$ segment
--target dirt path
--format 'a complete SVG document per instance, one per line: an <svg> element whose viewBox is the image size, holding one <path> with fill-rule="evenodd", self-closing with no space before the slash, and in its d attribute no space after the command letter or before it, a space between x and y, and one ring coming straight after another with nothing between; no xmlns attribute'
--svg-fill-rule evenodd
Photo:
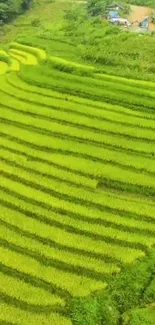
<svg viewBox="0 0 155 325"><path fill-rule="evenodd" d="M129 21L132 22L137 21L137 20L139 21L144 20L142 19L146 16L151 16L152 12L152 9L147 7L139 6L131 6L132 11L129 17ZM155 24L150 23L149 25L149 29L153 31L155 31Z"/></svg>
<svg viewBox="0 0 155 325"><path fill-rule="evenodd" d="M131 14L129 18L132 21L137 21L135 20L141 21L145 16L149 16L151 13L151 9L147 7L137 6L131 6L131 10L132 10Z"/></svg>

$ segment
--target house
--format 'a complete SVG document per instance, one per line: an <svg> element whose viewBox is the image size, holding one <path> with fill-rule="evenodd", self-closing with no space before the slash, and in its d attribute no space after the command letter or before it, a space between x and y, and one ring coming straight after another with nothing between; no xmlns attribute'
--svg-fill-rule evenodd
<svg viewBox="0 0 155 325"><path fill-rule="evenodd" d="M110 10L108 13L109 20L114 18L118 18L119 16L119 15L118 11L116 11Z"/></svg>
<svg viewBox="0 0 155 325"><path fill-rule="evenodd" d="M124 7L122 5L114 3L113 3L107 7L107 10L110 11L118 11L116 12L120 11L123 11L124 9Z"/></svg>
<svg viewBox="0 0 155 325"><path fill-rule="evenodd" d="M112 3L111 5L107 6L106 14L108 18L108 20L115 19L115 18L119 18L120 16L120 12L124 10L123 6L120 5L116 3Z"/></svg>

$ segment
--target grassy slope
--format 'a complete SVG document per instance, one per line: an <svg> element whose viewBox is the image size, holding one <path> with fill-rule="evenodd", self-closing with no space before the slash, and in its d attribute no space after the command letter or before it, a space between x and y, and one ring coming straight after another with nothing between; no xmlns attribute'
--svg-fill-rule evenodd
<svg viewBox="0 0 155 325"><path fill-rule="evenodd" d="M4 27L4 29L0 32L4 34L1 39L3 43L4 47L11 41L15 38L20 37L31 33L32 43L35 43L36 38L36 46L39 38L40 42L40 45L55 56L59 56L74 60L80 59L77 56L76 47L73 45L67 43L63 43L63 34L58 35L57 31L61 24L64 10L69 8L72 4L72 2L58 1L52 3L48 1L43 1L35 1L33 8L29 12L22 16L17 19L14 23ZM154 320L154 310L152 307L151 312L147 309L140 309L136 310L131 313L130 317L125 324L130 325L144 325L148 324L151 325L155 323L151 321ZM31 23L35 20L39 20L39 24L38 27L33 27ZM46 36L48 40L44 40ZM56 39L60 36L60 40Z"/></svg>
<svg viewBox="0 0 155 325"><path fill-rule="evenodd" d="M32 5L29 11L28 11L9 24L4 26L1 30L1 34L3 34L3 37L1 37L1 43L9 42L10 41L23 32L27 32L31 31L34 35L38 33L38 28L32 28L31 24L34 19L36 19L40 21L42 25L43 28L52 28L53 23L57 22L58 23L60 16L60 20L62 17L64 8L67 7L65 1L61 3L61 7L58 1L54 1L42 0L44 1L38 0L34 0Z"/></svg>
<svg viewBox="0 0 155 325"><path fill-rule="evenodd" d="M43 38L40 41L42 47L46 47L46 49L52 51L53 55L60 56L60 50L62 55L66 56L68 52L68 58L70 55L70 51L68 51L68 48L63 48L62 44L58 42L51 41L49 45L47 41L43 42L45 38L55 39L59 38L64 35L59 31L63 23L63 19L64 11L72 7L73 2L72 0L66 1L57 0L52 1L46 0L34 0L31 9L27 12L19 17L11 23L0 28L0 41L1 47L7 47L7 44L19 37L26 38L28 35L30 40L30 35L34 42L39 37ZM34 24L36 23L36 26L32 25Z"/></svg>

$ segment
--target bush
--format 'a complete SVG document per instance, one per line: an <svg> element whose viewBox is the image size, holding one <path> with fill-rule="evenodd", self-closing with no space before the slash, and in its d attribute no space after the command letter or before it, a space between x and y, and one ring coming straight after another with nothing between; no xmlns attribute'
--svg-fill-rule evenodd
<svg viewBox="0 0 155 325"><path fill-rule="evenodd" d="M71 317L74 325L94 325L99 324L99 321L101 321L100 311L99 309L99 305L98 301L96 297L90 297L86 298L74 298L71 305Z"/></svg>
<svg viewBox="0 0 155 325"><path fill-rule="evenodd" d="M104 14L108 5L111 3L111 0L88 0L87 8L88 10L88 14L91 16L96 16Z"/></svg>
<svg viewBox="0 0 155 325"><path fill-rule="evenodd" d="M108 292L104 291L105 292L101 295L96 297L92 296L87 298L75 298L72 300L71 309L71 314L73 325L95 325L99 324L104 325L117 325L119 315L115 306L114 305Z"/></svg>
<svg viewBox="0 0 155 325"><path fill-rule="evenodd" d="M116 303L120 312L123 313L127 310L131 309L138 306L142 303L145 303L145 296L143 293L145 292L145 288L147 288L149 282L155 269L155 252L153 251L147 256L142 260L138 261L135 265L132 265L128 266L128 270L125 269L125 270L115 277L115 278L110 285L109 290L112 294L112 298Z"/></svg>
<svg viewBox="0 0 155 325"><path fill-rule="evenodd" d="M155 298L155 280L153 279L155 270L155 252L151 251L148 255L134 264L124 268L117 276L109 278L109 283L106 289L101 292L96 296L92 296L87 298L77 298L72 300L71 307L71 314L73 325L118 325L123 316L124 321L123 325L128 324L128 311L131 310L131 311L138 307L143 306L147 303L154 302Z"/></svg>
<svg viewBox="0 0 155 325"><path fill-rule="evenodd" d="M108 292L105 291L102 295L98 297L99 308L100 312L101 322L102 325L116 325L118 324L119 314L115 305L111 298L111 297Z"/></svg>
<svg viewBox="0 0 155 325"><path fill-rule="evenodd" d="M144 294L144 300L146 303L150 303L154 301L155 301L155 279L153 279L150 284L146 290Z"/></svg>
<svg viewBox="0 0 155 325"><path fill-rule="evenodd" d="M31 26L34 27L39 27L40 25L40 20L36 18L31 21Z"/></svg>

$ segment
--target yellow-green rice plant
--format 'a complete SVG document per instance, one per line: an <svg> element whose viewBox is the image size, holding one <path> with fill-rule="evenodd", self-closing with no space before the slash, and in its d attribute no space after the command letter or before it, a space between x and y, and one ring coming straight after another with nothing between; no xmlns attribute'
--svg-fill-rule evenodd
<svg viewBox="0 0 155 325"><path fill-rule="evenodd" d="M125 232L125 233L109 228L99 226L99 228L97 225L89 226L90 225L86 223L80 225L79 228L84 230L89 234L93 234L93 231L97 236L97 234L102 237L108 240L108 238L112 240L114 238L120 240L122 240L122 245L124 240L127 242L144 244L145 245L151 246L154 242L153 238L150 238L150 242L148 239L146 242L146 236L141 236L137 234L136 235ZM58 191L62 193L66 194L66 189L69 196L71 192L69 187L67 190L67 186L64 186L64 184L55 182L55 185L53 181L47 179L47 177L45 182L41 182L41 175L40 177L40 183L39 181L40 186L46 185L46 188L52 191L53 190ZM31 168L30 172L32 173L31 180L36 184L38 184L39 177L37 174L34 178L33 171ZM12 171L12 175L14 175L14 172L15 168L7 168L2 163L3 169L3 170L8 172ZM23 170L20 169L20 176L22 176L26 177L26 172L23 173ZM83 196L84 194L84 190L77 196L79 199L83 191ZM76 193L80 191L75 188L74 189L74 193ZM90 194L85 191L85 198ZM74 224L75 232L76 230L76 224ZM59 191L59 186L61 187L61 191ZM16 173L15 171L15 175L19 175ZM93 202L95 204L97 200ZM73 196L72 194L73 198L74 200L74 194ZM56 194L57 196L57 191ZM78 224L77 227L78 229ZM20 164L19 167L20 168ZM76 199L76 195L75 198Z"/></svg>
<svg viewBox="0 0 155 325"><path fill-rule="evenodd" d="M55 99L62 99L61 104L62 106L66 105L66 103L63 99L67 100L67 105L73 105L76 107L73 109L77 110L77 105L80 105L81 109L85 106L85 110L91 110L92 114L93 113L92 108L94 109L93 110L99 109L99 111L97 115L102 116L102 111L106 110L106 114L108 113L107 111L118 113L122 113L123 114L122 119L124 115L128 117L133 116L133 117L137 116L139 118L143 118L147 117L152 120L154 115L150 114L152 113L138 111L138 109L135 111L125 107L118 105L113 105L103 102L95 101L88 99L78 97L65 94L61 93L45 88L38 87L31 84L32 83L27 83L21 79L19 75L13 74L9 74L7 77L7 81L13 85L14 87L27 91L31 93L36 93L45 96L45 101L47 97ZM76 106L74 105L76 102Z"/></svg>
<svg viewBox="0 0 155 325"><path fill-rule="evenodd" d="M23 166L32 168L33 169L41 173L46 177L50 179L54 179L66 182L72 186L79 186L91 188L95 189L97 186L98 181L94 177L90 178L89 176L85 176L79 173L78 175L75 173L71 173L73 172L68 169L58 168L53 164L49 165L43 164L38 162L38 157L35 156L29 159L24 157L20 156L20 162L22 162ZM10 159L12 159L10 161L14 162L18 161L19 157L15 154L12 153L10 157L10 152L4 149L0 148L1 158Z"/></svg>
<svg viewBox="0 0 155 325"><path fill-rule="evenodd" d="M142 138L132 138L132 133L129 138L124 133L124 137L119 134L111 132L109 128L109 133L105 132L101 133L93 132L89 130L84 130L83 128L79 128L62 123L61 125L57 122L53 122L45 120L43 123L42 119L38 119L34 116L30 116L30 114L25 117L22 112L18 112L14 110L13 111L9 108L1 107L0 112L3 113L3 117L4 123L10 125L14 123L14 122L19 123L18 127L27 129L31 128L32 133L33 132L45 134L41 141L45 143L48 135L58 139L66 138L68 140L72 140L78 142L82 141L85 143L100 147L104 145L109 145L114 147L126 149L132 152L137 152L148 153L153 154L155 146L153 141L146 141ZM0 101L4 106L5 96L1 95ZM13 106L13 99L12 102L8 102L8 106ZM63 140L64 145L67 144ZM2 128L3 126L3 120L2 122ZM21 106L23 105L21 102ZM52 142L52 146L54 145ZM152 136L153 138L153 131Z"/></svg>
<svg viewBox="0 0 155 325"><path fill-rule="evenodd" d="M120 167L109 164L104 164L104 170L101 164L99 168L96 169L96 163L80 158L68 157L68 164L71 159L75 162L78 171L78 166L82 166L83 170L81 168L80 171L84 172L88 167L90 173L94 178L104 180L104 178L108 180L121 182L127 185L139 186L139 190L141 187L141 192L145 191L146 192L152 191L152 195L155 191L155 187L154 182L151 176L140 173L142 172L135 171L125 170ZM18 160L16 160L16 155L14 159L10 159L10 153L5 151L2 148L1 153L1 158L4 158L4 160L8 161L8 166L3 167L9 170L9 169L13 171L18 175L17 170L18 167L21 168L20 174L25 176L28 171L32 172L32 176L35 182L41 183L47 185L51 190L55 190L61 192L61 191L70 196L70 188L74 185L70 182L66 182L67 178L63 182L63 178L62 180L60 189L58 184L61 180L61 176L60 178L49 177L49 175L43 172L44 177L42 180L42 173L38 171L38 175L35 171L35 163L34 166L34 172L30 164L29 169L27 168L28 166L23 156L23 163L18 163ZM80 189L76 188L74 190L73 196L81 197L82 195ZM90 179L90 183L91 187L96 188L97 182L93 179L92 184ZM85 191L87 197L87 192L90 193L86 189L82 189L83 193ZM93 193L94 201L96 196ZM26 169L24 171L24 165ZM1 165L1 171L2 169L2 164ZM11 166L14 164L14 167Z"/></svg>
<svg viewBox="0 0 155 325"><path fill-rule="evenodd" d="M68 246L86 250L90 252L92 251L97 254L103 254L103 256L109 256L113 258L118 260L123 263L130 263L139 257L144 255L144 252L139 249L131 248L109 243L99 240L96 243L96 240L89 238L85 238L85 236L80 236L76 234L69 234L69 232L56 229L58 230L53 232L53 239L62 243ZM32 199L37 199L38 203L41 202L41 204L48 204L50 203L53 208L61 209L65 209L72 212L76 212L78 208L77 204L68 202L70 201L61 199L61 200L48 194L46 194L29 186L10 179L10 173L7 178L5 173L5 176L0 175L1 184L6 187L10 188L10 190L14 190L16 185L16 192L21 193Z"/></svg>
<svg viewBox="0 0 155 325"><path fill-rule="evenodd" d="M19 43L14 42L10 44L10 47L13 49L15 49L23 51L29 53L33 55L35 55L39 62L47 61L46 60L47 56L44 50L34 47L24 45Z"/></svg>
<svg viewBox="0 0 155 325"><path fill-rule="evenodd" d="M16 71L16 72L20 70L20 64L18 60L14 59L13 60L12 58L11 63L10 71Z"/></svg>
<svg viewBox="0 0 155 325"><path fill-rule="evenodd" d="M8 53L3 50L0 50L0 61L7 63L9 66L11 64L11 60L9 55L7 54Z"/></svg>
<svg viewBox="0 0 155 325"><path fill-rule="evenodd" d="M17 54L17 57L21 57L21 58L25 59L25 64L30 65L37 65L38 63L38 62L36 58L33 54L25 52L21 50L14 49L10 49L9 53L10 53L11 56L12 54L16 56Z"/></svg>
<svg viewBox="0 0 155 325"><path fill-rule="evenodd" d="M95 73L96 77L102 80L115 81L117 83L130 85L139 88L141 88L149 90L154 90L155 88L155 83L151 81L138 80L132 79L127 78L118 76L111 75L99 73Z"/></svg>
<svg viewBox="0 0 155 325"><path fill-rule="evenodd" d="M131 206L133 202L132 197L130 198L128 195L128 200L122 197L122 199L114 196L110 197L115 203L115 208L113 209L107 199L110 193L104 193L105 204L103 207L102 211L98 210L95 206L88 209L84 206L77 205L77 209L76 213L72 213L72 210L66 210L64 219L60 213L60 210L52 210L52 212L48 209L46 209L42 206L37 206L36 204L26 200L25 197L19 195L17 198L16 192L9 192L5 188L1 189L2 197L6 203L6 205L18 210L18 206L22 208L22 213L27 213L27 211L30 211L27 216L32 217L34 212L34 217L40 215L46 217L38 219L46 223L51 220L55 220L57 225L61 226L61 223L73 225L75 229L74 220L78 223L82 221L87 222L94 225L95 224L104 225L107 227L111 227L125 231L143 233L151 236L154 232L155 228L154 221L154 211L152 208L152 213L149 214L149 201L142 202L137 200L134 207L138 207L135 213L134 211L135 209L128 211L125 207L126 202ZM120 210L116 204L117 200L120 205L121 209ZM141 215L141 210L147 209ZM4 217L6 214L3 206L2 211L4 211ZM28 223L28 218L27 223L23 223L25 227ZM16 222L16 218L14 221L12 217L12 222ZM15 203L15 198L16 200L16 206ZM62 214L64 211L62 209Z"/></svg>
<svg viewBox="0 0 155 325"><path fill-rule="evenodd" d="M0 75L1 75L5 74L8 70L9 69L7 63L1 61L0 64Z"/></svg>
<svg viewBox="0 0 155 325"><path fill-rule="evenodd" d="M84 221L77 220L77 221L73 220L62 215L59 222L57 226L59 230L60 229L66 228L69 232L77 234L79 233L83 236L94 238L98 240L102 239L106 242L112 243L117 245L118 244L123 245L127 247L129 246L137 248L141 248L142 250L146 250L147 246L149 248L155 244L154 234L140 234L140 232L132 232L132 230L115 229L111 227L106 227L100 224L92 224L88 222ZM61 250L56 251L48 247L47 248L39 243L38 243L33 240L25 238L24 243L30 245L32 250L41 252L46 256L60 260L70 264L74 267L78 266L78 262L77 258L73 256L73 260L72 261L67 258L61 257ZM42 231L45 237L50 238L48 234L50 230L47 228L50 227L42 223ZM11 217L5 217L5 219L3 215L2 220L6 221L10 224L14 224L14 222L10 221ZM38 223L33 221L32 225L32 229L28 228L31 234L33 227L37 230ZM20 225L22 219L21 214L17 212L16 214ZM11 238L14 238L15 243L20 242L20 237L18 241L18 235L15 240L15 236L14 232ZM87 266L82 263L80 266L84 266L87 270ZM8 211L4 208L2 208L2 212ZM50 220L57 221L54 217ZM102 272L106 273L103 267ZM59 216L57 214L57 219ZM93 267L94 271L96 269ZM12 215L12 211L10 214ZM26 224L26 217L25 222ZM20 227L19 232L20 234Z"/></svg>
<svg viewBox="0 0 155 325"><path fill-rule="evenodd" d="M91 160L91 157L95 162L95 175L97 169L101 170L103 166L103 163L109 163L116 164L123 167L127 167L131 170L147 172L151 173L150 174L155 172L155 163L153 158L149 157L139 156L135 154L128 152L117 151L113 148L100 148L96 151L94 146L92 145L81 144L77 147L75 147L73 141L69 140L71 149L68 153L68 157L64 152L52 154L46 153L44 151L44 158L48 164L53 163L58 165L58 167L67 168L73 172L82 171L82 173L87 175L91 173L84 169L80 163L78 164L79 159L71 157L80 155L82 159L82 157ZM33 156L38 158L42 160L42 153L41 148L31 148L23 144L10 142L8 139L3 139L1 136L0 140L0 144L4 146L8 146L14 149L18 148L21 153L26 153L32 157L32 164L35 164L36 168L39 167L39 159L36 163L36 159L33 160ZM64 143L64 150L67 143L68 145L68 139ZM68 150L70 148L65 148Z"/></svg>
<svg viewBox="0 0 155 325"><path fill-rule="evenodd" d="M53 66L51 67L57 69L61 71L63 71L74 74L85 75L92 75L94 71L94 68L90 66L86 65L83 65L79 63L68 61L64 59L57 57L51 56L49 59L49 65Z"/></svg>
<svg viewBox="0 0 155 325"><path fill-rule="evenodd" d="M27 140L26 141L29 147L33 147L37 146L38 149L42 150L47 149L44 151L51 150L55 151L55 150L63 152L67 150L70 152L79 152L79 154L81 150L89 155L91 149L91 156L95 158L97 156L102 158L102 151L104 150L104 146L110 145L111 148L125 149L127 153L139 153L148 154L152 155L154 151L154 147L152 143L151 144L143 142L137 141L132 142L125 138L118 137L114 137L109 135L104 135L104 141L101 148L98 144L96 151L96 143L93 141L84 141L84 137L82 133L82 138L81 136L82 141L76 137L67 137L64 142L64 138L59 135L50 135L45 134L42 136L37 130L33 128L29 129L29 127L26 128L26 125L17 125L15 126L8 121L3 121L1 119L1 131L5 135L3 136L16 134L17 142L23 141ZM75 143L78 143L78 147L75 147ZM7 122L7 129L6 126L6 122ZM5 110L3 107L3 111ZM53 141L50 140L53 139Z"/></svg>
<svg viewBox="0 0 155 325"><path fill-rule="evenodd" d="M23 82L15 75L9 74L5 80L4 78L1 88L5 91L15 95L16 97L26 99L27 91L32 92L31 96L29 100L35 103L42 103L42 105L45 105L58 108L61 110L61 108L71 111L79 113L84 116L92 117L94 119L95 117L102 119L106 121L115 121L123 124L123 123L129 126L135 126L153 129L155 128L153 123L154 119L154 115L147 115L141 112L136 114L133 110L130 114L126 111L125 107L121 107L112 105L105 103L98 107L96 101L93 108L93 102L88 101L88 102L85 101L84 103L80 101L80 98L74 98L76 101L76 106L74 101L70 97L66 97L67 101L66 103L64 96L62 96L62 100L58 98L58 94L54 92L48 90L30 86ZM19 85L19 89L18 89L17 85ZM14 88L16 88L16 93ZM9 87L12 85L13 87ZM20 88L21 84L22 88Z"/></svg>
<svg viewBox="0 0 155 325"><path fill-rule="evenodd" d="M0 259L2 263L8 267L14 268L20 271L31 275L41 279L47 282L52 285L53 285L62 290L70 295L75 296L86 296L92 292L98 290L105 288L105 283L99 280L91 279L85 276L72 274L70 272L64 271L55 265L54 267L45 263L40 262L34 257L30 257L27 253L27 249L23 247L23 253L18 253L14 250L9 250L9 243L11 244L11 238L9 242L7 247L0 247ZM19 249L20 251L20 247L18 245Z"/></svg>
<svg viewBox="0 0 155 325"><path fill-rule="evenodd" d="M83 201L81 200L86 198L90 205L94 202L95 205L100 204L102 204L104 208L106 206L110 208L111 206L111 200L113 200L113 208L123 212L126 211L138 213L141 217L143 211L144 216L145 214L154 218L155 210L155 206L153 205L154 204L150 205L148 203L148 199L143 199L143 201L141 197L141 200L137 199L133 200L129 198L129 193L128 195L121 193L116 195L112 194L108 193L102 189L102 191L97 191L92 193L89 191L85 192L83 188L82 192L77 187L75 192L72 191L71 195L77 197L79 197L81 204ZM70 205L68 201L67 206L68 209ZM132 204L127 204L127 202L132 202ZM66 185L63 185L63 189L65 187L66 189ZM149 205L149 209L148 210L148 205ZM58 188L58 190L62 190L60 189Z"/></svg>
<svg viewBox="0 0 155 325"><path fill-rule="evenodd" d="M86 275L91 278L98 277L103 280L106 274L110 274L119 272L120 268L116 264L109 261L107 262L100 258L96 258L85 254L75 249L74 252L68 247L62 246L57 242L53 241L51 236L53 232L57 227L52 227L52 220L56 222L57 217L57 223L60 223L60 227L58 227L61 231L61 226L63 235L63 229L67 224L69 230L69 223L65 222L66 215L64 218L61 214L52 212L49 218L51 221L51 226L45 222L48 220L38 221L33 214L29 210L29 216L27 209L27 214L23 214L18 211L18 205L16 206L16 210L12 210L10 206L10 208L6 206L2 205L1 204L2 216L0 220L9 227L8 228L12 229L12 243L18 244L24 247L30 247L33 252L38 252L42 254L46 259L51 259L51 263L57 263L62 262L62 269L70 271L71 273L82 274ZM9 237L8 231L11 235L11 232L6 230L6 235L9 241ZM17 218L13 218L15 211ZM6 201L4 195L4 201ZM4 231L7 228L3 228ZM91 253L93 254L93 250ZM95 228L94 231L95 234Z"/></svg>
<svg viewBox="0 0 155 325"><path fill-rule="evenodd" d="M10 55L12 59L18 61L19 65L22 64L26 65L26 60L25 56L13 53L10 51Z"/></svg>
<svg viewBox="0 0 155 325"><path fill-rule="evenodd" d="M116 113L107 111L103 109L101 110L86 108L80 105L79 109L77 110L77 104L74 110L74 106L69 110L70 106L68 102L63 104L59 103L59 100L55 99L51 102L50 98L44 96L40 96L37 94L32 94L28 100L27 96L27 92L22 91L18 89L15 91L13 87L11 87L4 79L0 87L4 92L15 97L16 98L23 99L32 103L37 104L41 104L44 106L56 107L58 109L53 111L54 117L64 121L66 120L78 125L89 127L96 131L105 130L107 127L107 131L111 130L111 124L114 133L118 130L118 125L121 125L121 134L126 133L124 134L128 134L130 129L132 136L138 137L139 133L140 137L151 138L151 133L153 137L153 130L155 129L153 120L148 120L144 118L137 117L129 117L123 114ZM44 114L48 112L48 116L52 115L52 110L48 111L46 107L44 109ZM38 113L38 106L31 105ZM65 108L66 106L66 114L65 114L61 108ZM26 110L26 105L24 102L23 108ZM73 112L74 116L72 116L70 112ZM76 117L76 110L78 115ZM139 127L136 129L135 131L135 127ZM78 114L81 113L81 116ZM60 112L58 112L59 108Z"/></svg>
<svg viewBox="0 0 155 325"><path fill-rule="evenodd" d="M154 183L152 179L149 175L143 175L142 173L134 172L128 170L124 170L119 167L112 166L109 164L105 164L103 170L97 172L97 176L94 172L94 178L98 176L102 180L106 182L110 181L121 182L127 187L131 185L133 190L134 190L133 186L139 187L139 191L144 192L142 191L154 194L155 190ZM63 194L67 195L71 195L72 190L71 189L75 184L65 182L60 178L58 179L53 177L53 179L49 177L44 172L44 177L42 180L42 173L36 173L34 168L34 173L32 168L27 168L27 165L25 163L25 169L22 164L17 162L14 159L13 161L8 158L10 154L5 152L1 151L2 156L1 157L1 161L4 156L4 167L2 162L1 165L1 171L2 167L7 170L13 172L13 174L18 175L17 168L21 169L19 174L25 178L26 178L27 173L32 172L32 179L34 183L41 184L51 190L57 191ZM91 191L83 188L82 189L75 187L73 192L72 197L78 198L82 198L85 192L85 198L89 200L93 202L99 203L101 199L99 193L93 194L91 199ZM94 163L86 161L87 168L91 170L89 166L93 165L92 166L93 169L95 169ZM78 162L84 165L85 161L80 160L79 158ZM61 180L61 187L58 185ZM94 180L94 189L96 184Z"/></svg>
<svg viewBox="0 0 155 325"><path fill-rule="evenodd" d="M11 276L11 274L8 275L3 273L3 270L1 270L0 275L1 280L0 283L0 288L1 294L6 294L13 298L18 299L29 304L35 305L39 307L50 306L54 305L65 306L65 302L63 298L58 296L58 295L50 293L49 292L42 289L43 288L35 287L29 283L25 283L23 280L16 277Z"/></svg>
<svg viewBox="0 0 155 325"><path fill-rule="evenodd" d="M133 94L138 95L146 96L147 97L151 97L155 98L154 92L152 88L151 89L146 89L139 85L139 88L138 86L138 82L137 80L136 86L127 79L123 78L123 80L120 78L117 79L117 77L103 75L101 79L101 75L98 75L99 79L102 80L103 84L107 87L112 87L112 84L116 90L118 90ZM155 88L155 83L154 86ZM149 81L148 84L149 85ZM147 87L149 88L149 86Z"/></svg>
<svg viewBox="0 0 155 325"><path fill-rule="evenodd" d="M48 325L52 323L56 325L71 325L72 323L70 319L57 313L52 312L49 314L36 313L32 313L31 311L21 309L19 306L13 306L8 303L8 304L5 302L1 303L1 308L0 321L3 323L16 323L21 324L25 325L30 324L41 324Z"/></svg>
<svg viewBox="0 0 155 325"><path fill-rule="evenodd" d="M97 100L101 100L99 101L105 100L112 103L119 103L117 104L123 103L128 107L132 107L134 110L137 106L139 110L145 110L149 108L152 110L154 109L154 98L142 96L140 95L136 95L131 92L131 94L125 92L121 90L117 90L113 92L114 87L111 85L107 86L97 80L92 79L94 78L82 77L69 74L64 72L60 72L57 70L50 70L45 67L37 67L32 76L32 71L27 71L23 68L20 74L22 77L27 76L25 77L34 81L32 82L42 87L46 87L65 93L82 97Z"/></svg>

